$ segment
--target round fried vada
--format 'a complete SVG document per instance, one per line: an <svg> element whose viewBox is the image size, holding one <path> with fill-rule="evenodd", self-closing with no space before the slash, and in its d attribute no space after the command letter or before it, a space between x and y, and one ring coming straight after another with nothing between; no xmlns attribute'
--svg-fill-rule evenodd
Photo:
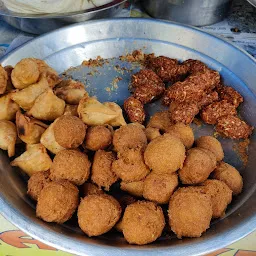
<svg viewBox="0 0 256 256"><path fill-rule="evenodd" d="M87 180L89 176L91 163L88 159L87 155L77 150L62 150L55 155L50 171L50 178L53 180L58 180L65 179L77 185L81 185L82 184Z"/></svg>
<svg viewBox="0 0 256 256"><path fill-rule="evenodd" d="M63 180L61 181L55 181L51 182L44 187L39 195L36 210L36 215L40 218L47 222L63 223L70 219L75 211L78 205L79 201L79 192L77 187L68 181Z"/></svg>
<svg viewBox="0 0 256 256"><path fill-rule="evenodd" d="M117 222L120 218L121 214L121 207L117 200L111 196L105 194L103 195L90 195L81 200L81 202L78 208L78 223L83 232L90 236L98 236L107 232L114 227Z"/></svg>

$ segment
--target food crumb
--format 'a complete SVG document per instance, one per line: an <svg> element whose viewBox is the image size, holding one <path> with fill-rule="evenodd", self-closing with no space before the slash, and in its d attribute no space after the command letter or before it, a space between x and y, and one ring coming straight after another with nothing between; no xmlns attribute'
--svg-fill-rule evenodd
<svg viewBox="0 0 256 256"><path fill-rule="evenodd" d="M233 148L236 153L237 153L243 164L243 168L244 167L247 165L248 161L248 147L250 143L250 140L248 139L246 139L244 140L234 144Z"/></svg>

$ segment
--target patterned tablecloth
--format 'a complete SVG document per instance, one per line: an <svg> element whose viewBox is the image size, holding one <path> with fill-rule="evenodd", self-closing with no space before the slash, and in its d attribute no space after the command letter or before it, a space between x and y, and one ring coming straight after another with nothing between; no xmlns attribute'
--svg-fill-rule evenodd
<svg viewBox="0 0 256 256"><path fill-rule="evenodd" d="M203 27L204 30L216 34L229 40L242 47L252 55L256 57L256 10L244 0L235 0L231 12L231 13L227 19L219 23L209 26ZM0 256L66 256L71 256L71 254L57 250L38 241L30 237L7 221L5 218L0 215ZM32 39L34 36L17 30L0 20L0 57L25 42ZM256 256L256 230L255 232L235 243L225 248L208 255L237 256ZM139 4L131 1L127 3L126 8L117 15L119 17L150 17L146 14L145 14Z"/></svg>

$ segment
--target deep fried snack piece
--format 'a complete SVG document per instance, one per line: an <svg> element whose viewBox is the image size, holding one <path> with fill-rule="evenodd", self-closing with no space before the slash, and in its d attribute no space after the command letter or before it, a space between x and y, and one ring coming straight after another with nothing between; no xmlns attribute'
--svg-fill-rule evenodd
<svg viewBox="0 0 256 256"><path fill-rule="evenodd" d="M12 83L11 76L12 70L13 72L13 67L10 65L8 65L4 67L4 69L7 73L7 78L8 76L7 80L7 84L6 91L4 92L9 92L15 89L15 88Z"/></svg>
<svg viewBox="0 0 256 256"><path fill-rule="evenodd" d="M176 137L169 134L165 134L162 136L158 137L150 142L147 147L144 154L145 161L146 165L156 173L171 173L176 171L180 168L182 168L185 157L185 148L181 140Z"/></svg>
<svg viewBox="0 0 256 256"><path fill-rule="evenodd" d="M196 146L199 148L203 148L209 150L216 156L216 160L219 161L220 161L224 158L224 154L222 146L220 142L215 138L211 136L202 136L196 140Z"/></svg>
<svg viewBox="0 0 256 256"><path fill-rule="evenodd" d="M78 105L72 105L66 104L65 109L63 115L68 115L77 116L78 118L78 113L77 111Z"/></svg>
<svg viewBox="0 0 256 256"><path fill-rule="evenodd" d="M163 212L161 208L152 202L143 201L139 201L128 205L124 213L122 224L123 234L125 238L129 244L133 244L142 245L150 243L154 241L161 236L163 229L165 225L165 221Z"/></svg>
<svg viewBox="0 0 256 256"><path fill-rule="evenodd" d="M230 103L234 105L237 108L244 100L240 93L236 91L236 90L231 87L227 86L222 86L218 87L218 92L221 100L225 100Z"/></svg>
<svg viewBox="0 0 256 256"><path fill-rule="evenodd" d="M42 190L45 186L51 182L50 177L49 179L50 172L48 169L47 171L43 171L37 172L31 176L29 180L28 181L28 186L27 193L33 200L37 201L40 194Z"/></svg>
<svg viewBox="0 0 256 256"><path fill-rule="evenodd" d="M187 156L182 169L179 170L179 177L182 183L185 184L199 184L205 181L209 176L211 172L215 169L216 165L216 158L214 154L210 151L208 150L202 150L199 148L192 148L187 152Z"/></svg>
<svg viewBox="0 0 256 256"><path fill-rule="evenodd" d="M80 185L84 183L88 178L89 177L91 164L86 154L79 152L81 151L75 150L63 150L59 152L58 152L54 158L53 161L52 165L50 169L50 176L51 180L60 180L64 179L68 180L76 185Z"/></svg>
<svg viewBox="0 0 256 256"><path fill-rule="evenodd" d="M190 68L186 65L179 65L178 61L176 59L172 59L164 56L160 56L158 57L148 58L146 62L146 66L150 69L151 69L165 82L175 82L181 79L185 76L186 76Z"/></svg>
<svg viewBox="0 0 256 256"><path fill-rule="evenodd" d="M232 190L233 194L233 195L237 195L241 193L243 186L243 179L238 170L229 164L224 162L221 162L214 171L213 174L213 178L219 180L223 182Z"/></svg>
<svg viewBox="0 0 256 256"><path fill-rule="evenodd" d="M171 122L176 123L183 123L187 125L191 123L196 115L199 113L199 109L197 103L192 102L190 103L179 103L173 102L170 104L169 111L169 115Z"/></svg>
<svg viewBox="0 0 256 256"><path fill-rule="evenodd" d="M123 126L114 132L113 141L114 150L118 152L121 152L126 150L127 149L140 149L144 151L146 147L147 143L147 139L144 130L144 126L137 124L129 124L125 126Z"/></svg>
<svg viewBox="0 0 256 256"><path fill-rule="evenodd" d="M215 102L205 107L201 112L201 117L204 122L208 124L216 124L219 118L223 117L221 116L232 115L237 115L237 112L235 106L225 100L220 100L222 101Z"/></svg>
<svg viewBox="0 0 256 256"><path fill-rule="evenodd" d="M217 124L215 128L218 133L226 137L233 139L245 139L249 137L252 133L254 128L246 123L246 122L241 120L239 117L231 115L226 115L228 116L224 116L218 119Z"/></svg>
<svg viewBox="0 0 256 256"><path fill-rule="evenodd" d="M130 182L126 182L122 181L120 184L120 189L127 192L132 195L138 197L142 197L143 195L144 183L145 179L142 179L142 180Z"/></svg>
<svg viewBox="0 0 256 256"><path fill-rule="evenodd" d="M50 151L54 154L56 154L60 151L65 149L65 148L59 145L56 141L54 134L54 128L56 121L57 123L58 117L54 122L50 124L50 125L42 135L40 141L41 145L42 144Z"/></svg>
<svg viewBox="0 0 256 256"><path fill-rule="evenodd" d="M11 92L0 97L0 120L14 120L15 118L16 113L19 109L19 105L12 100L11 97Z"/></svg>
<svg viewBox="0 0 256 256"><path fill-rule="evenodd" d="M119 203L122 209L123 212L127 206L131 204L136 202L137 201L133 196L126 194L120 193L122 194L118 193L114 195L115 198Z"/></svg>
<svg viewBox="0 0 256 256"><path fill-rule="evenodd" d="M82 122L82 120L77 117L69 115L64 116L64 115L62 116L56 120L56 122L53 127L54 135L55 138L57 143L61 146L68 149L73 149L77 148L83 143L86 133L87 126Z"/></svg>
<svg viewBox="0 0 256 256"><path fill-rule="evenodd" d="M136 123L136 122L141 124L144 123L146 115L145 112L143 104L137 99L131 96L132 97L127 98L124 102L124 109L130 121Z"/></svg>
<svg viewBox="0 0 256 256"><path fill-rule="evenodd" d="M37 98L48 89L50 88L47 80L45 77L41 77L37 83L29 85L29 86L19 91L17 90L11 94L11 96L12 100L16 102L22 109L26 111L30 110L33 106Z"/></svg>
<svg viewBox="0 0 256 256"><path fill-rule="evenodd" d="M121 207L117 200L111 196L105 194L103 195L90 195L81 200L80 204L78 208L78 223L83 232L87 234L89 237L94 236L98 236L107 232L114 227L117 222L120 218L121 214Z"/></svg>
<svg viewBox="0 0 256 256"><path fill-rule="evenodd" d="M198 60L189 59L185 61L181 64L188 67L189 68L189 72L190 74L194 74L199 72L203 73L207 70L209 69L204 63Z"/></svg>
<svg viewBox="0 0 256 256"><path fill-rule="evenodd" d="M88 98L89 97L88 94L85 89L85 85L83 83L69 79L70 80L64 80L60 83L54 88L55 95L62 99L68 104L75 105L79 104L80 101L86 94Z"/></svg>
<svg viewBox="0 0 256 256"><path fill-rule="evenodd" d="M21 140L27 144L35 144L40 143L40 140L42 135L45 131L47 128L49 126L45 124L38 120L34 119L22 114L20 111L17 111L16 116L16 124L18 136Z"/></svg>
<svg viewBox="0 0 256 256"><path fill-rule="evenodd" d="M12 72L11 76L13 85L18 89L23 89L28 86L37 82L39 78L40 74L40 72L37 64L35 60L31 58L24 58L26 59L22 59L19 63L18 62L15 66Z"/></svg>
<svg viewBox="0 0 256 256"><path fill-rule="evenodd" d="M27 150L22 154L11 162L11 166L16 166L20 168L23 171L30 176L31 176L36 172L49 170L52 164L52 160L51 159L47 153L46 148L41 144L33 144L29 145L29 143L27 146Z"/></svg>
<svg viewBox="0 0 256 256"><path fill-rule="evenodd" d="M4 94L6 91L7 87L8 75L6 71L2 66L1 64L0 67L0 94Z"/></svg>
<svg viewBox="0 0 256 256"><path fill-rule="evenodd" d="M61 99L56 96L50 88L43 93L35 100L34 104L30 110L27 113L37 119L42 120L52 121L64 114L65 104L65 102Z"/></svg>
<svg viewBox="0 0 256 256"><path fill-rule="evenodd" d="M145 129L145 133L148 141L149 142L158 137L161 136L160 130L158 128L148 127Z"/></svg>
<svg viewBox="0 0 256 256"><path fill-rule="evenodd" d="M41 191L39 195L36 210L36 215L40 218L47 222L63 223L70 219L75 211L79 203L79 192L77 187L68 181L64 180L60 181L53 181L46 185Z"/></svg>
<svg viewBox="0 0 256 256"><path fill-rule="evenodd" d="M146 104L157 98L162 95L165 89L165 86L163 82L156 74L156 73L151 70L140 70L140 71L132 76L131 86L134 90L133 94L134 98L138 99L142 104Z"/></svg>
<svg viewBox="0 0 256 256"><path fill-rule="evenodd" d="M39 59L33 59L37 64L41 77L42 76L46 78L48 83L51 88L52 88L56 87L54 86L58 84L63 80L57 75L59 74L44 61Z"/></svg>
<svg viewBox="0 0 256 256"><path fill-rule="evenodd" d="M187 149L191 148L194 142L194 134L192 128L188 125L183 124L185 123L176 123L168 128L167 133L171 134L172 135L177 136L182 142L186 148Z"/></svg>
<svg viewBox="0 0 256 256"><path fill-rule="evenodd" d="M107 147L111 145L112 141L112 134L111 130L106 127L107 126L100 125L99 126L95 126L91 127L88 128L85 140L85 147L90 150L95 151L102 149L106 149Z"/></svg>
<svg viewBox="0 0 256 256"><path fill-rule="evenodd" d="M108 124L112 126L117 126L126 125L126 123L123 117L122 110L120 106L113 102L106 102L102 104L97 99L93 97L89 98L86 94L80 101L77 109L79 116L83 121L85 124L90 125L101 125Z"/></svg>
<svg viewBox="0 0 256 256"><path fill-rule="evenodd" d="M148 167L144 164L143 154L140 149L136 149L132 148L131 149L127 149L118 154L118 160L115 160L112 165L112 169L113 171L122 181L129 182L142 180L143 178L147 176L150 171Z"/></svg>
<svg viewBox="0 0 256 256"><path fill-rule="evenodd" d="M232 191L224 182L217 180L207 180L202 184L203 186L203 191L211 197L213 214L212 215L213 218L219 218L224 216L227 206L231 203L232 199Z"/></svg>
<svg viewBox="0 0 256 256"><path fill-rule="evenodd" d="M204 94L202 98L198 103L198 105L199 109L200 109L209 105L217 101L219 101L219 96L217 92L215 91L213 91L207 94Z"/></svg>
<svg viewBox="0 0 256 256"><path fill-rule="evenodd" d="M16 126L10 121L4 120L0 120L0 148L8 151L8 156L11 157L15 155L15 146L17 138Z"/></svg>
<svg viewBox="0 0 256 256"><path fill-rule="evenodd" d="M113 152L107 152L103 150L98 150L95 154L94 156L91 175L91 180L100 187L102 187L106 190L109 191L110 186L116 182L118 178L112 170L112 164L115 159L115 156Z"/></svg>
<svg viewBox="0 0 256 256"><path fill-rule="evenodd" d="M212 208L211 197L206 194L200 193L200 190L195 190L192 188L179 188L173 195L170 200L168 213L169 217L169 224L172 230L177 236L178 238L187 237L199 237L210 227L210 223L212 216Z"/></svg>
<svg viewBox="0 0 256 256"><path fill-rule="evenodd" d="M220 81L220 76L218 72L210 70L207 70L203 73L198 72L200 73L193 74L191 75L182 82L178 82L168 88L165 93L163 100L164 105L169 105L171 101L175 101L180 103L187 102L197 102L201 100L205 92L205 91L214 89L214 88Z"/></svg>
<svg viewBox="0 0 256 256"><path fill-rule="evenodd" d="M172 124L170 119L168 110L165 111L157 112L152 116L151 117L147 125L147 127L157 128L158 129L163 132L166 132L168 129Z"/></svg>
<svg viewBox="0 0 256 256"><path fill-rule="evenodd" d="M153 172L151 172L145 179L144 183L143 196L146 199L154 202L160 204L166 204L170 201L171 196L178 185L178 177L176 173L165 173L161 174Z"/></svg>
<svg viewBox="0 0 256 256"><path fill-rule="evenodd" d="M81 187L82 196L84 197L90 195L97 195L104 194L104 191L96 185L92 183L88 182L85 182Z"/></svg>

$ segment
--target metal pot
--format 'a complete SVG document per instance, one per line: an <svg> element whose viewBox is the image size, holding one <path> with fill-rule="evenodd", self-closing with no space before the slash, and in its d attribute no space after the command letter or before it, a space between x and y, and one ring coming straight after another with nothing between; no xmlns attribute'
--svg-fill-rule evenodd
<svg viewBox="0 0 256 256"><path fill-rule="evenodd" d="M196 26L200 26L209 25L220 21L225 18L229 11L232 0L143 0L142 3L147 12L153 17L162 19L166 19L183 23Z"/></svg>

